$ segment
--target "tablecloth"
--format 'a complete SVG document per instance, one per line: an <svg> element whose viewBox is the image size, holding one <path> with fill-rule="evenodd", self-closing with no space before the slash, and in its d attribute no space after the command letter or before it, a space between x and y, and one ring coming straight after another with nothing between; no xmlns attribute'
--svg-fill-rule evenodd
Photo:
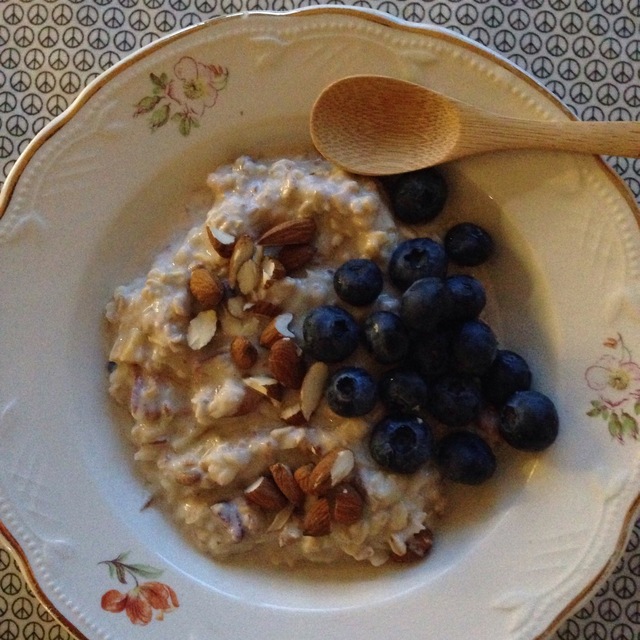
<svg viewBox="0 0 640 640"><path fill-rule="evenodd" d="M36 133L54 117L61 113L88 82L119 60L161 36L212 17L250 10L289 10L320 3L302 0L0 0L0 184L4 181L16 159ZM505 56L544 84L583 120L640 120L640 0L358 0L336 4L370 7L411 22L436 24L461 33ZM636 640L640 638L640 511L632 517L622 553L613 569L602 576L596 586L552 632L553 640ZM23 560L8 541L0 536L0 639L61 640L74 637L39 598ZM610 158L606 159L625 180L640 202L640 159ZM640 446L640 442L630 441L625 446Z"/></svg>

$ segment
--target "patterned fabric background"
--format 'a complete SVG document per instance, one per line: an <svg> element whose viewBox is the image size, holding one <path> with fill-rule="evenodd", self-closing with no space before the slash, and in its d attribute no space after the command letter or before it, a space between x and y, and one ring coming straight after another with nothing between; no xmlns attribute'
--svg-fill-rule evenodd
<svg viewBox="0 0 640 640"><path fill-rule="evenodd" d="M0 185L4 180L16 159L34 135L54 117L61 113L88 82L130 53L164 35L212 17L247 10L288 10L320 3L297 0L0 0ZM437 24L467 36L504 55L546 85L583 120L640 120L640 0L359 0L337 4L371 7L412 22ZM561 622L553 637L557 640L640 640L640 520L631 528L624 553L611 573L568 619ZM72 637L34 597L20 563L8 544L0 538L0 640L65 640ZM640 159L610 158L610 162L640 201ZM640 446L634 441L625 446Z"/></svg>

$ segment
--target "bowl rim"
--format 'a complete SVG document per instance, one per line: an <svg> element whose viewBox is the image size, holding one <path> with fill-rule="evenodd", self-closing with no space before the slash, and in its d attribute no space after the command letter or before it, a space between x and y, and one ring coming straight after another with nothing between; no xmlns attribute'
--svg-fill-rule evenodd
<svg viewBox="0 0 640 640"><path fill-rule="evenodd" d="M0 222L9 208L21 177L27 166L39 149L68 124L81 108L108 83L124 71L171 43L204 29L213 28L219 23L244 19L248 16L263 16L279 20L296 18L307 15L344 15L411 33L428 35L446 40L453 40L507 70L549 100L565 114L568 119L578 120L577 116L557 97L528 72L518 67L505 57L482 44L449 29L435 25L411 22L376 9L321 4L313 6L283 11L270 10L246 11L213 17L161 37L128 55L108 69L102 72L86 85L66 109L48 123L35 135L15 161L0 191ZM595 588L598 583L615 565L624 549L632 523L640 508L640 489L627 510L613 551L598 573L572 598L537 638L544 638ZM23 547L0 518L0 534L16 555L30 587L38 599L66 629L80 640L91 640L72 623L56 606L40 586ZM629 186L602 157L595 157L596 161L630 208L640 232L640 206Z"/></svg>

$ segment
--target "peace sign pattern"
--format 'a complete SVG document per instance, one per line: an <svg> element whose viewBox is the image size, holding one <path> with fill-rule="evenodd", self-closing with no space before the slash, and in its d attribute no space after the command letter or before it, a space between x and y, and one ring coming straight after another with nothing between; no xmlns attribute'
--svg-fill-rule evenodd
<svg viewBox="0 0 640 640"><path fill-rule="evenodd" d="M288 10L321 3L311 0L0 0L0 185L31 138L66 107L87 83L126 55L165 34L215 16L246 10ZM331 0L336 4L350 4L374 8L415 23L432 23L459 32L495 50L538 78L584 120L640 120L640 0ZM640 634L640 519L631 532L626 550L616 568L555 632L555 640L637 640ZM37 602L0 537L0 639L66 640L73 637ZM640 202L640 159L610 158L610 163L628 183Z"/></svg>
<svg viewBox="0 0 640 640"><path fill-rule="evenodd" d="M35 596L23 571L21 563L7 542L0 535L0 640L74 640L74 636L69 633L60 622L55 619L50 612Z"/></svg>

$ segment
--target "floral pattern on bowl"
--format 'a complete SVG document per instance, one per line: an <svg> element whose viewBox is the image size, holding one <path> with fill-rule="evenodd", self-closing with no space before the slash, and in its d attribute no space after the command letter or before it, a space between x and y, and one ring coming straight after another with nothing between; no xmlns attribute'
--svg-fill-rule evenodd
<svg viewBox="0 0 640 640"><path fill-rule="evenodd" d="M586 414L591 417L599 417L606 421L611 435L621 443L628 437L638 440L640 428L639 422L640 408L640 366L634 361L631 353L620 334L604 341L603 345L614 352L601 356L597 362L586 370L585 377L589 388L598 392L598 398L591 400L591 408Z"/></svg>
<svg viewBox="0 0 640 640"><path fill-rule="evenodd" d="M135 108L134 117L149 114L148 122L150 129L154 131L171 121L176 121L180 132L183 136L188 136L193 128L200 126L200 119L206 111L216 104L219 92L226 87L229 73L225 67L213 64L206 64L188 56L184 56L173 67L173 77L164 72L159 75L151 73L152 92L137 103Z"/></svg>
<svg viewBox="0 0 640 640"><path fill-rule="evenodd" d="M115 559L100 562L108 567L110 576L117 579L121 584L129 584L129 579L133 580L134 586L126 592L115 589L110 589L103 594L101 600L101 606L103 610L113 613L119 613L125 611L130 621L137 625L146 625L152 621L154 611L156 611L156 620L163 620L164 614L179 607L179 601L175 592L170 586L164 583L152 580L142 581L138 578L157 578L164 572L151 566L142 564L130 564L126 562L129 552L119 554Z"/></svg>

